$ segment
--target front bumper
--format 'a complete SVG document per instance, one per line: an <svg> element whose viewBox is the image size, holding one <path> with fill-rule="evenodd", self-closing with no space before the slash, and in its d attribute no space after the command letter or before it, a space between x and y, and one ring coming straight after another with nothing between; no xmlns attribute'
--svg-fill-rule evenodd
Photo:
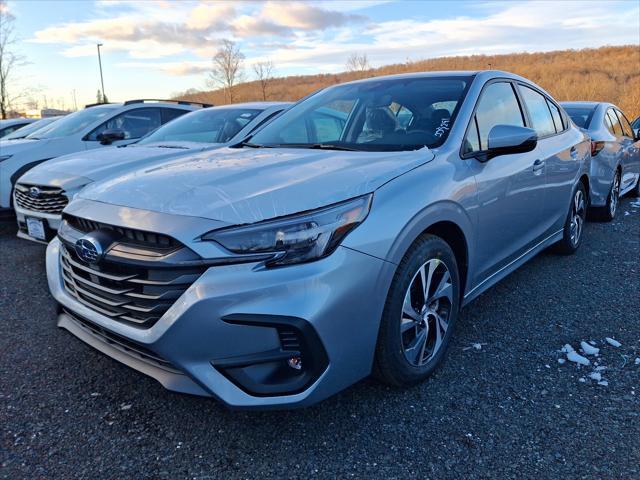
<svg viewBox="0 0 640 480"><path fill-rule="evenodd" d="M18 231L17 236L20 238L36 242L45 244L55 237L55 234L59 227L61 222L61 214L52 214L27 210L14 203L15 214L18 226ZM27 234L26 219L27 217L36 218L42 220L45 228L46 239L43 241L30 236Z"/></svg>
<svg viewBox="0 0 640 480"><path fill-rule="evenodd" d="M343 389L368 375L371 371L379 324L391 276L395 268L392 264L342 246L329 257L312 263L267 270L256 263L213 266L204 272L151 328L141 329L113 320L79 302L64 289L60 264L61 243L56 237L48 246L46 260L50 291L63 309L57 324L109 356L156 379L167 388L176 391L214 397L234 408L288 408L310 405ZM277 349L280 341L277 330L262 322L264 318L293 319L306 327L327 356L321 370L303 390L277 395L250 392L222 367L238 359Z"/></svg>

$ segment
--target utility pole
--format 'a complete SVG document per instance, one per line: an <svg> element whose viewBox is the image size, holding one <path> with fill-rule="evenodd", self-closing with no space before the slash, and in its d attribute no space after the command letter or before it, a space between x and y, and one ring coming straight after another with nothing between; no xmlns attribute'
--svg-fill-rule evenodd
<svg viewBox="0 0 640 480"><path fill-rule="evenodd" d="M104 45L100 43L97 43L97 48L99 63L100 75L102 90L102 94L103 102L106 97L104 89L103 75L101 61L100 47Z"/></svg>
<svg viewBox="0 0 640 480"><path fill-rule="evenodd" d="M74 105L74 110L76 111L78 110L77 105L76 93L76 89L74 89L72 90L72 94Z"/></svg>

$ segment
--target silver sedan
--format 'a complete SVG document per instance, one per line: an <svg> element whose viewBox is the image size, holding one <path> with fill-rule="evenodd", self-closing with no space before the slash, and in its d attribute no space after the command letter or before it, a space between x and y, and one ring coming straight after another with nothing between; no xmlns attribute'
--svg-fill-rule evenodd
<svg viewBox="0 0 640 480"><path fill-rule="evenodd" d="M610 221L615 217L620 196L632 191L636 196L640 196L640 139L637 131L633 130L627 118L618 107L610 103L598 102L563 102L561 104L577 126L587 132L591 138L591 150L592 158L591 165L590 204L594 215L601 220Z"/></svg>

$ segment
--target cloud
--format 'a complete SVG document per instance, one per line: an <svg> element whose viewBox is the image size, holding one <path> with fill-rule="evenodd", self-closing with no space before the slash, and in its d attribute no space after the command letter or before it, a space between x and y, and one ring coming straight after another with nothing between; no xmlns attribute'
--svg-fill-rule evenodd
<svg viewBox="0 0 640 480"><path fill-rule="evenodd" d="M366 21L367 17L360 15L342 13L338 11L319 8L306 3L288 2L287 3L270 1L266 3L259 17L268 19L282 26L293 29L308 30L322 30L333 27L340 27L349 23Z"/></svg>
<svg viewBox="0 0 640 480"><path fill-rule="evenodd" d="M216 29L226 29L230 18L235 17L235 9L233 5L222 3L210 4L206 2L195 7L190 13L185 25L187 29L201 30Z"/></svg>
<svg viewBox="0 0 640 480"><path fill-rule="evenodd" d="M207 61L184 61L180 62L158 62L154 63L146 62L125 62L117 64L118 67L127 68L138 68L159 70L173 76L197 75L205 73L211 70L211 62Z"/></svg>

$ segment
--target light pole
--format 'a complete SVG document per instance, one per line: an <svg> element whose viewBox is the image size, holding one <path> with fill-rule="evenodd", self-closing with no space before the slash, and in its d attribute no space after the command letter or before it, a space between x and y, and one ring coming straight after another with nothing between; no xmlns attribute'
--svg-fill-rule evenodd
<svg viewBox="0 0 640 480"><path fill-rule="evenodd" d="M103 75L102 70L101 60L100 47L104 45L100 43L97 43L97 48L99 63L100 74L102 90L102 100L104 104L104 100L106 97L104 87Z"/></svg>

